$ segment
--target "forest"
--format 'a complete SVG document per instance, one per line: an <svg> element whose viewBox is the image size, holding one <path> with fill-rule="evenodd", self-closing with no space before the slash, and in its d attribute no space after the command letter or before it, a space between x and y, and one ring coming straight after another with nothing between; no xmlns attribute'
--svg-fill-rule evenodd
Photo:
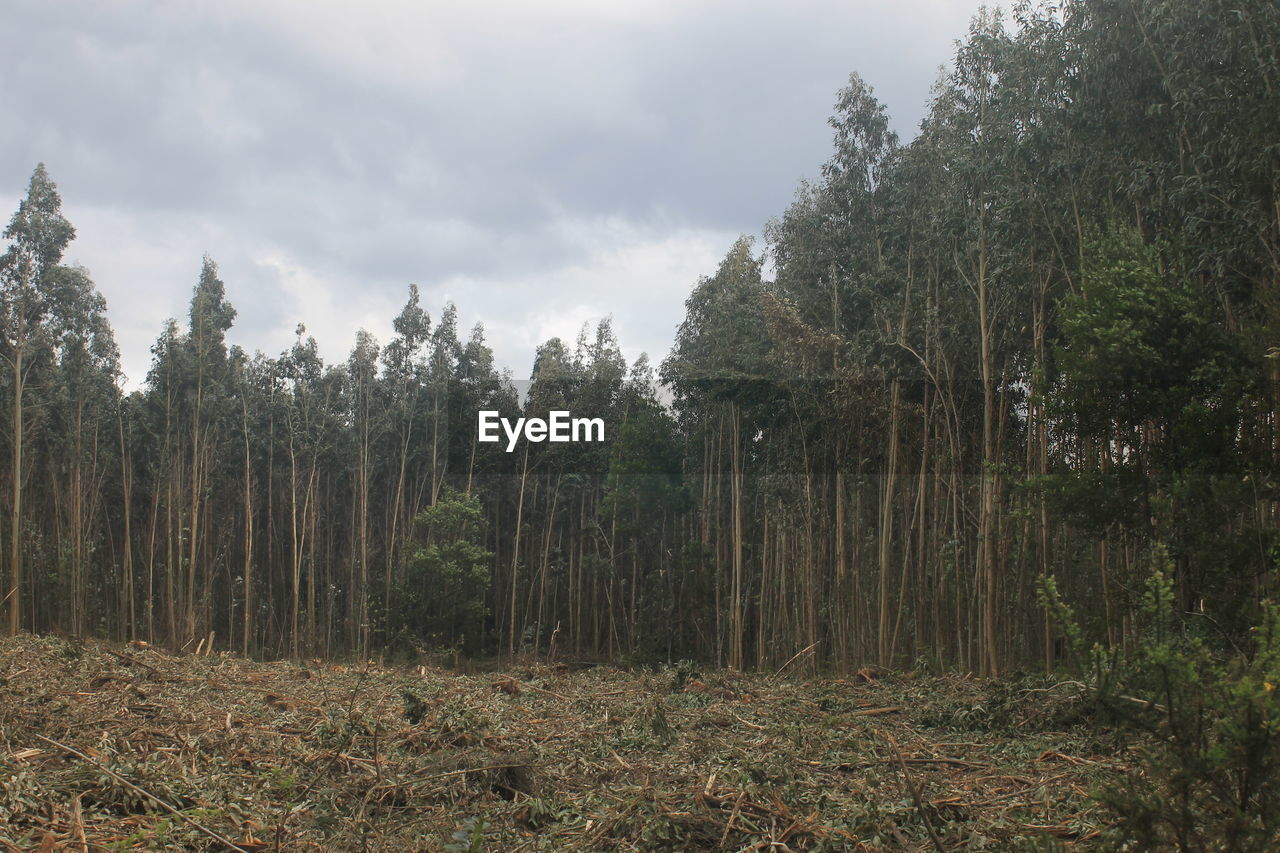
<svg viewBox="0 0 1280 853"><path fill-rule="evenodd" d="M831 156L756 239L744 236L693 286L669 356L626 362L607 318L572 341L546 340L524 381L496 364L481 325L466 332L465 305L424 306L412 284L389 341L358 333L344 362L327 364L302 324L293 347L273 356L226 343L236 315L213 257L199 262L188 313L159 329L145 383L126 393L106 306L87 269L62 263L76 233L42 164L7 227L0 267L0 534L5 630L140 641L178 651L213 647L259 658L410 658L419 653L510 659L523 653L640 663L688 660L739 670L848 673L870 664L1002 674L1056 669L1078 643L1124 652L1139 643L1144 589L1158 566L1177 609L1223 641L1242 642L1275 592L1280 524L1280 361L1280 7L1271 0L1078 0L1056 8L1019 4L1010 15L981 12L938 79L917 137L900 141L871 88L855 73L835 99ZM564 410L605 421L603 443L478 443L477 411L517 418Z"/></svg>

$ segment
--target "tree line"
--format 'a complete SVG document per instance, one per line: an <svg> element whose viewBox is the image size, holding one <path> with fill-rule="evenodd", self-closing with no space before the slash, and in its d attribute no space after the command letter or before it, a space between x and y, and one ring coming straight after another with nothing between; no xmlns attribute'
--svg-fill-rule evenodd
<svg viewBox="0 0 1280 853"><path fill-rule="evenodd" d="M527 384L498 369L480 325L464 336L452 304L431 318L413 286L387 343L360 331L345 362L326 365L302 325L288 352L251 355L225 341L235 317L214 261L205 258L185 321L170 320L157 339L144 387L125 394L105 306L86 270L61 263L74 232L42 165L4 235L0 405L5 406L4 601L8 630L60 631L272 655L360 655L428 647L484 656L534 651L633 659L699 658L734 667L956 666L992 675L1027 665L1055 666L1063 645L1044 587L1071 603L1090 637L1118 651L1137 642L1135 614L1155 554L1171 565L1178 606L1237 642L1277 584L1280 228L1280 7L1269 1L1077 0L1056 8L1019 4L1008 19L982 11L936 84L918 136L901 143L870 87L855 74L836 99L832 156L755 243L744 236L692 291L669 358L626 364L609 322L539 346ZM513 418L562 410L605 419L608 441L597 444L521 443L514 452L475 439L478 409Z"/></svg>

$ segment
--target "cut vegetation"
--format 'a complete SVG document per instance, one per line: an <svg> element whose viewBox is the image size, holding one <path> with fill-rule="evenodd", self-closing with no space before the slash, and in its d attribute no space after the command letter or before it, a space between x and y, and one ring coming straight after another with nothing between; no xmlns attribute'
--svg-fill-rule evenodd
<svg viewBox="0 0 1280 853"><path fill-rule="evenodd" d="M1073 685L1021 684L869 672L847 679L805 680L698 671L688 665L645 672L532 664L474 676L427 668L249 661L227 654L177 656L152 649L23 636L0 641L0 725L3 735L0 835L8 849L139 850L151 849L338 850L924 850L1091 849L1108 823L1108 812L1090 799L1090 788L1126 769L1113 744L1078 723L1088 709Z"/></svg>

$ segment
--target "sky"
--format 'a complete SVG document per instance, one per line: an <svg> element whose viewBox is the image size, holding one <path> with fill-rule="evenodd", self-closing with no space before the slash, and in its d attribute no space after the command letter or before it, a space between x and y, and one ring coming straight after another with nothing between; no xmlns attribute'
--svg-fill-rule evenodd
<svg viewBox="0 0 1280 853"><path fill-rule="evenodd" d="M86 267L108 304L129 389L144 382L152 346L169 316L183 319L205 254L216 260L238 316L229 341L276 356L291 346L302 322L328 362L344 361L361 327L386 344L413 282L434 321L446 300L456 303L463 332L480 321L499 365L527 378L536 346L554 335L572 343L583 323L609 317L629 360L646 351L655 364L667 354L690 290L716 267L739 234L759 235L768 220L784 212L802 179L814 180L831 151L830 115L838 91L856 70L874 89L902 138L913 136L935 82L977 9L978 0L791 0L787 3L740 0L489 0L342 4L300 0L221 0L217 2L57 2L18 0L6 4L6 25L0 32L0 217L13 215L37 162L45 163L78 234L63 260Z"/></svg>

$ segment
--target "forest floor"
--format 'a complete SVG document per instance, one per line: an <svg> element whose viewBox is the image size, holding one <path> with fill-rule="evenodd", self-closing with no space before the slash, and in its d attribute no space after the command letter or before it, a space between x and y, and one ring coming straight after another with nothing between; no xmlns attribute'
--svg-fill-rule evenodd
<svg viewBox="0 0 1280 853"><path fill-rule="evenodd" d="M503 851L620 850L1070 850L1096 847L1110 816L1088 796L1091 788L1126 772L1123 750L1086 720L1088 705L1070 683L986 682L969 678L869 672L845 679L808 679L672 668L644 671L526 664L483 675L459 675L439 668L251 661L230 654L174 655L154 649L20 635L0 642L0 850L450 850Z"/></svg>

